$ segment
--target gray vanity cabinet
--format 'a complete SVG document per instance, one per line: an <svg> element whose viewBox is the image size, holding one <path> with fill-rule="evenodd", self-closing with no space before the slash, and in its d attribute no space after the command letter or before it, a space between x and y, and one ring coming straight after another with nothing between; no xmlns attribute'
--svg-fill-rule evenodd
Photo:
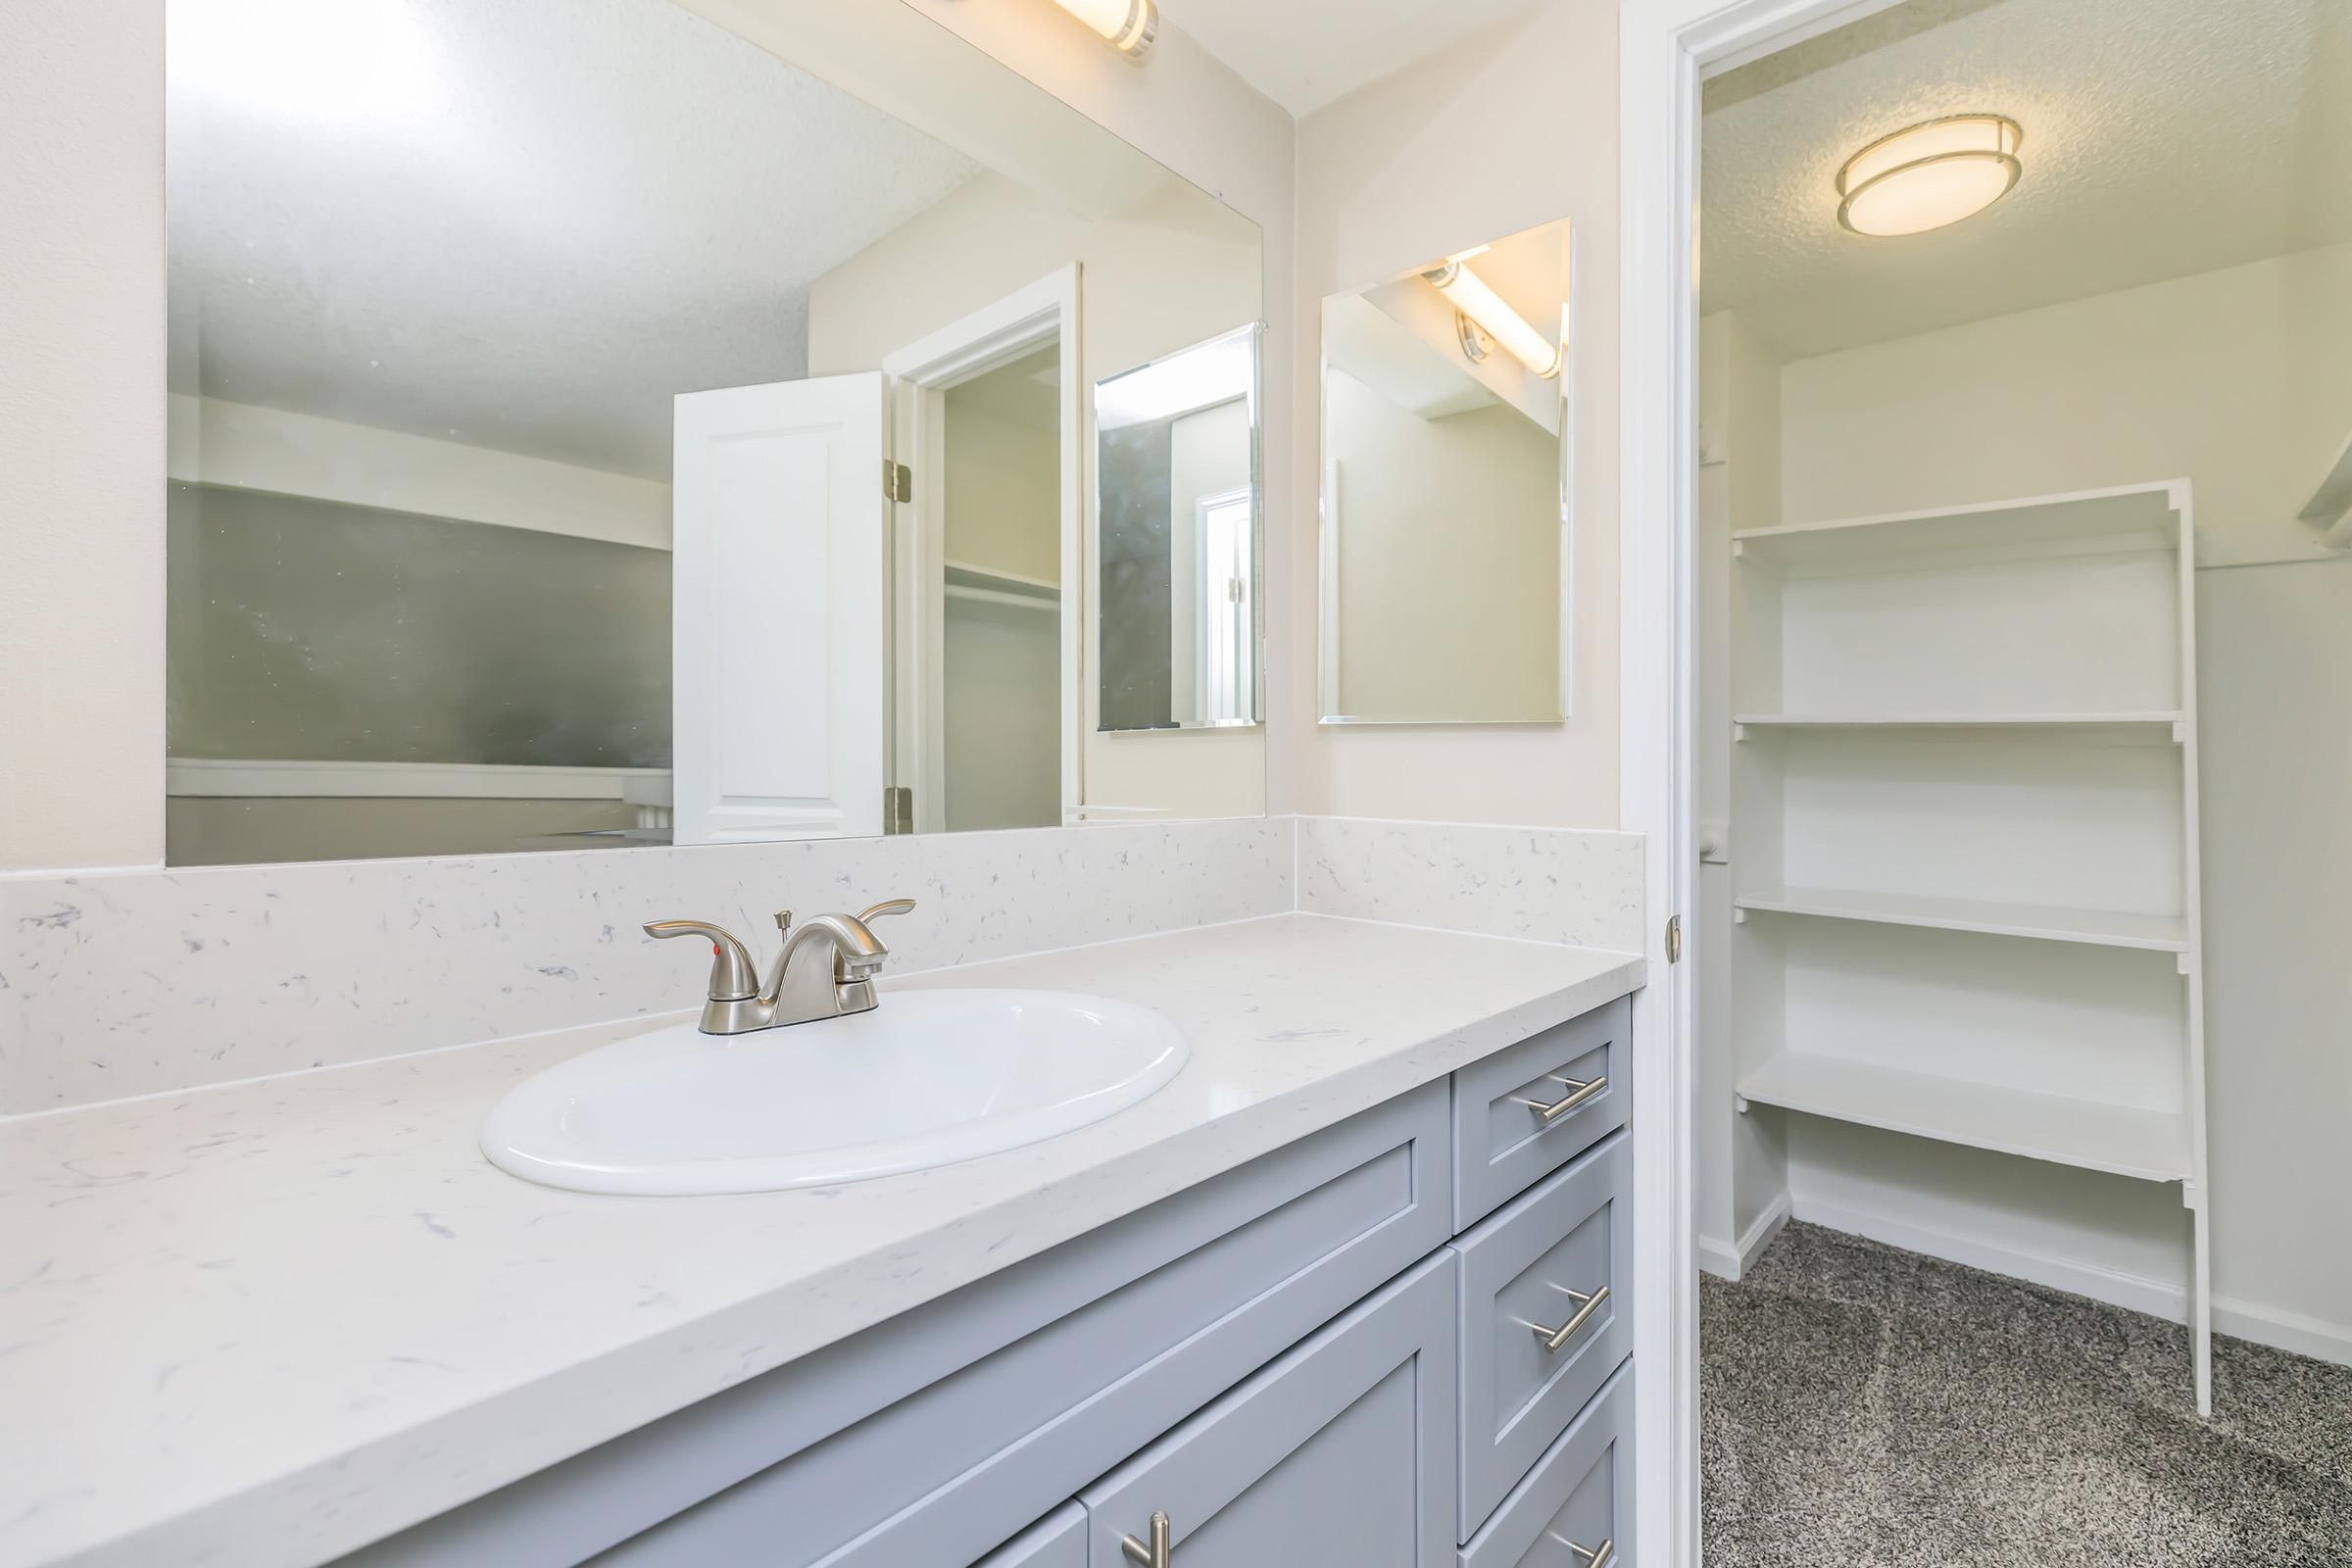
<svg viewBox="0 0 2352 1568"><path fill-rule="evenodd" d="M1087 1568L1088 1517L1083 1505L1071 1501L979 1562L974 1568Z"/></svg>
<svg viewBox="0 0 2352 1568"><path fill-rule="evenodd" d="M1089 1488L1081 1494L1090 1525L1089 1568L1130 1568L1124 1543L1149 1544L1153 1513L1168 1516L1173 1559L1187 1568L1264 1568L1280 1564L1335 1563L1356 1568L1439 1568L1453 1558L1451 1478L1454 1427L1453 1259L1443 1251L1353 1308Z"/></svg>

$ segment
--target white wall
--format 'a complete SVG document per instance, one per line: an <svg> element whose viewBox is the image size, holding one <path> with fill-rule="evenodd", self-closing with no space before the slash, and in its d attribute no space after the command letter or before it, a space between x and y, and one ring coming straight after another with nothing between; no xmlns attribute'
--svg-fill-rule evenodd
<svg viewBox="0 0 2352 1568"><path fill-rule="evenodd" d="M1734 757L1730 741L1731 696L1732 532L1779 522L1781 479L1779 368L1762 339L1729 313L1715 313L1700 321L1698 412L1700 442L1696 557L1698 752L1695 761L1695 808L1703 837L1722 834L1730 822ZM1785 1157L1776 1118L1740 1118L1733 1097L1740 1072L1731 1021L1735 1004L1732 867L1723 860L1702 861L1697 880L1696 1134L1696 1228L1703 1266L1733 1278L1772 1226L1771 1200L1785 1188Z"/></svg>
<svg viewBox="0 0 2352 1568"><path fill-rule="evenodd" d="M161 0L13 0L0 13L0 868L160 864L163 850L165 335ZM887 93L925 98L923 120L940 130L984 108L977 93L940 93L933 24L958 34L1234 206L1265 230L1265 277L1291 278L1293 130L1288 117L1171 25L1147 69L1138 70L1052 7L910 0L696 0L693 7L750 34L805 38L833 52L819 72L888 104ZM1291 295L1269 286L1269 398L1280 408L1291 398ZM1290 451L1279 429L1268 439L1268 473L1276 495L1290 494ZM1278 549L1273 564L1279 592L1291 565Z"/></svg>
<svg viewBox="0 0 2352 1568"><path fill-rule="evenodd" d="M0 869L161 862L164 851L165 297L163 171L162 7L158 0L15 0L0 8Z"/></svg>
<svg viewBox="0 0 2352 1568"><path fill-rule="evenodd" d="M2352 1260L2330 1203L2352 1188L2352 1146L2342 1122L2352 1099L2352 971L2339 953L2352 906L2352 821L2341 811L2340 782L2352 773L2352 562L2311 560L2313 530L2292 520L2352 426L2352 246L2315 251L1793 363L1781 374L1785 518L1798 521L2180 476L2190 478L2205 569L2198 576L2212 1229L2218 1328L2344 1357L2352 1356ZM1915 1144L1890 1156L1883 1135L1791 1117L1790 1183L1800 1215L1811 1205L1899 1241L1898 1216L1933 1228L1907 1242L1986 1262L2003 1246L2042 1257L2046 1276L2162 1308L2181 1278L2180 1226L2175 1191ZM2268 559L2301 564L2224 567L2217 564Z"/></svg>
<svg viewBox="0 0 2352 1568"><path fill-rule="evenodd" d="M1468 727L1309 727L1317 698L1315 540L1311 528L1292 532L1286 649L1278 715L1301 715L1293 752L1298 808L1348 815L1610 827L1618 822L1617 311L1618 189L1616 7L1611 0L1543 0L1519 16L1462 40L1310 116L1298 125L1297 364L1316 365L1320 301L1449 254L1566 217L1575 223L1573 377L1576 389L1575 715L1563 724ZM1302 457L1294 468L1293 517L1315 515L1319 392L1311 375L1301 378L1290 407Z"/></svg>

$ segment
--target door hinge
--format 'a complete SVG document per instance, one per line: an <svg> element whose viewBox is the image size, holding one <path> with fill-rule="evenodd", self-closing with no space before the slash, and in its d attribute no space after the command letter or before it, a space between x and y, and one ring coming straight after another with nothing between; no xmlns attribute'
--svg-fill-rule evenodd
<svg viewBox="0 0 2352 1568"><path fill-rule="evenodd" d="M911 502L911 473L907 466L885 459L883 463L883 488L886 501L899 503Z"/></svg>
<svg viewBox="0 0 2352 1568"><path fill-rule="evenodd" d="M906 786L886 786L883 791L883 808L884 828L885 834L907 834L913 832L912 789Z"/></svg>
<svg viewBox="0 0 2352 1568"><path fill-rule="evenodd" d="M1679 963L1682 954L1683 941L1679 914L1669 918L1665 930L1665 946L1667 961L1671 964Z"/></svg>

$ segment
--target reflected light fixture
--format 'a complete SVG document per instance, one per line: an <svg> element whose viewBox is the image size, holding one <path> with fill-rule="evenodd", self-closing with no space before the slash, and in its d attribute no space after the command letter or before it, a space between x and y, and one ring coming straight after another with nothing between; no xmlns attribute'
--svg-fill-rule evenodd
<svg viewBox="0 0 2352 1568"><path fill-rule="evenodd" d="M1992 113L1948 116L1912 125L1872 142L1848 159L1837 177L1838 222L1851 232L1872 237L1901 236L1940 228L1984 209L2015 188L2023 172L2018 153L2023 131L2015 121Z"/></svg>
<svg viewBox="0 0 2352 1568"><path fill-rule="evenodd" d="M1421 274L1457 310L1465 355L1475 362L1485 359L1483 348L1477 348L1472 326L1502 346L1539 377L1549 378L1559 374L1563 357L1560 345L1529 324L1457 256Z"/></svg>
<svg viewBox="0 0 2352 1568"><path fill-rule="evenodd" d="M1090 27L1134 62L1143 60L1152 48L1159 24L1155 0L1055 0L1056 4Z"/></svg>

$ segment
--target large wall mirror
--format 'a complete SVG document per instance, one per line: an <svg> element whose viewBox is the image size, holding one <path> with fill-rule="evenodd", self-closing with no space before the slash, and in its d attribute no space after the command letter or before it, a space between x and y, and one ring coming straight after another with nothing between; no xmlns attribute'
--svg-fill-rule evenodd
<svg viewBox="0 0 2352 1568"><path fill-rule="evenodd" d="M1324 723L1557 722L1566 715L1570 692L1572 389L1570 224L1561 220L1427 264L1397 277L1325 300L1318 671Z"/></svg>
<svg viewBox="0 0 2352 1568"><path fill-rule="evenodd" d="M1213 340L1240 345L1253 389L1263 266L1255 225L921 16L881 6L796 37L780 18L744 36L674 0L167 0L170 292L168 860L178 865L941 831L1262 810L1262 753L1200 736L1177 766L1134 763L1093 652L1156 642L1171 661L1182 586L1154 601L1093 592L1129 540L1096 530L1097 388ZM1228 718L1258 663L1253 561L1222 681L1176 695L1171 723ZM1254 551L1259 485L1249 395L1246 447L1222 449L1215 527Z"/></svg>

